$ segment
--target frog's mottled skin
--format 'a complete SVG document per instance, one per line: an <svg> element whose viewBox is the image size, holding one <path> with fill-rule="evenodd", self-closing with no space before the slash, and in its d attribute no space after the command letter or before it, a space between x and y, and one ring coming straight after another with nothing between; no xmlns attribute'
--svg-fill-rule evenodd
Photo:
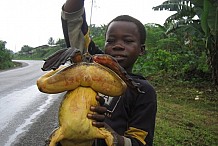
<svg viewBox="0 0 218 146"><path fill-rule="evenodd" d="M97 128L92 125L92 120L87 118L87 114L91 112L90 109L90 105L95 106L99 103L96 100L96 96L97 92L103 93L103 94L111 96L119 96L125 91L127 87L125 83L116 73L109 69L97 63L86 63L82 62L61 69L49 72L38 79L37 84L40 91L47 93L57 93L65 91L68 91L61 105L59 112L59 128L52 133L50 140L49 146L55 146L58 141L64 146L91 146L94 141L94 139L98 138L105 139L108 146L113 146L113 142L114 140L112 134L104 128Z"/></svg>

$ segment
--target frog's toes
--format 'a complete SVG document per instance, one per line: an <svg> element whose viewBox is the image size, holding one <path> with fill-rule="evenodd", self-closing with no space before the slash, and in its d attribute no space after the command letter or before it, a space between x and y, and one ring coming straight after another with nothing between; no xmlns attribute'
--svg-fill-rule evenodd
<svg viewBox="0 0 218 146"><path fill-rule="evenodd" d="M46 139L45 141L45 145L43 146L49 146L49 145L51 141L50 139Z"/></svg>

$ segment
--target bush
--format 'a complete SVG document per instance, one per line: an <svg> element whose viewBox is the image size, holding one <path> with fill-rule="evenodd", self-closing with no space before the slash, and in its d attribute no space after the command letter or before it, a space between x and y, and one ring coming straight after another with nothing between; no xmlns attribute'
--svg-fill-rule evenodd
<svg viewBox="0 0 218 146"><path fill-rule="evenodd" d="M12 61L12 56L9 50L5 49L1 49L0 52L0 69L7 69L13 67L14 65Z"/></svg>

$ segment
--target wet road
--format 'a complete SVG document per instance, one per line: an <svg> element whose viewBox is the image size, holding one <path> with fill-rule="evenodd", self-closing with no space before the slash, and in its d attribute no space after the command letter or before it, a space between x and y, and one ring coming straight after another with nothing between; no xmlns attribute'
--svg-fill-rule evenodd
<svg viewBox="0 0 218 146"><path fill-rule="evenodd" d="M63 94L46 94L39 92L37 88L36 83L37 78L44 74L40 68L42 67L43 61L21 61L26 66L11 70L0 72L0 135L0 146L40 146L44 145L44 140L48 137L50 133L57 125L57 114L60 102Z"/></svg>

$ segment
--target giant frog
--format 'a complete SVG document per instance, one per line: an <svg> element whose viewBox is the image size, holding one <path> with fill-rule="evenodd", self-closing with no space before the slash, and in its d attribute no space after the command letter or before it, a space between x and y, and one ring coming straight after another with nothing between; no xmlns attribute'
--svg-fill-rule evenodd
<svg viewBox="0 0 218 146"><path fill-rule="evenodd" d="M90 106L95 106L99 104L96 99L96 95L99 93L106 95L115 97L122 95L128 86L133 87L139 90L136 83L130 78L122 67L121 68L114 58L108 55L93 55L95 56L81 54L80 51L71 48L71 50L60 51L56 53L46 60L42 70L47 70L52 69L54 70L47 73L40 77L37 81L37 85L40 91L46 93L53 94L62 92L67 91L63 100L60 106L59 113L59 127L53 131L50 137L49 142L49 146L55 146L59 142L64 146L91 146L95 138L105 139L108 146L113 146L114 139L112 133L105 128L99 128L92 126L92 120L87 118L87 114L91 113ZM69 58L72 64L68 66L64 67L59 67L60 65L65 63Z"/></svg>

